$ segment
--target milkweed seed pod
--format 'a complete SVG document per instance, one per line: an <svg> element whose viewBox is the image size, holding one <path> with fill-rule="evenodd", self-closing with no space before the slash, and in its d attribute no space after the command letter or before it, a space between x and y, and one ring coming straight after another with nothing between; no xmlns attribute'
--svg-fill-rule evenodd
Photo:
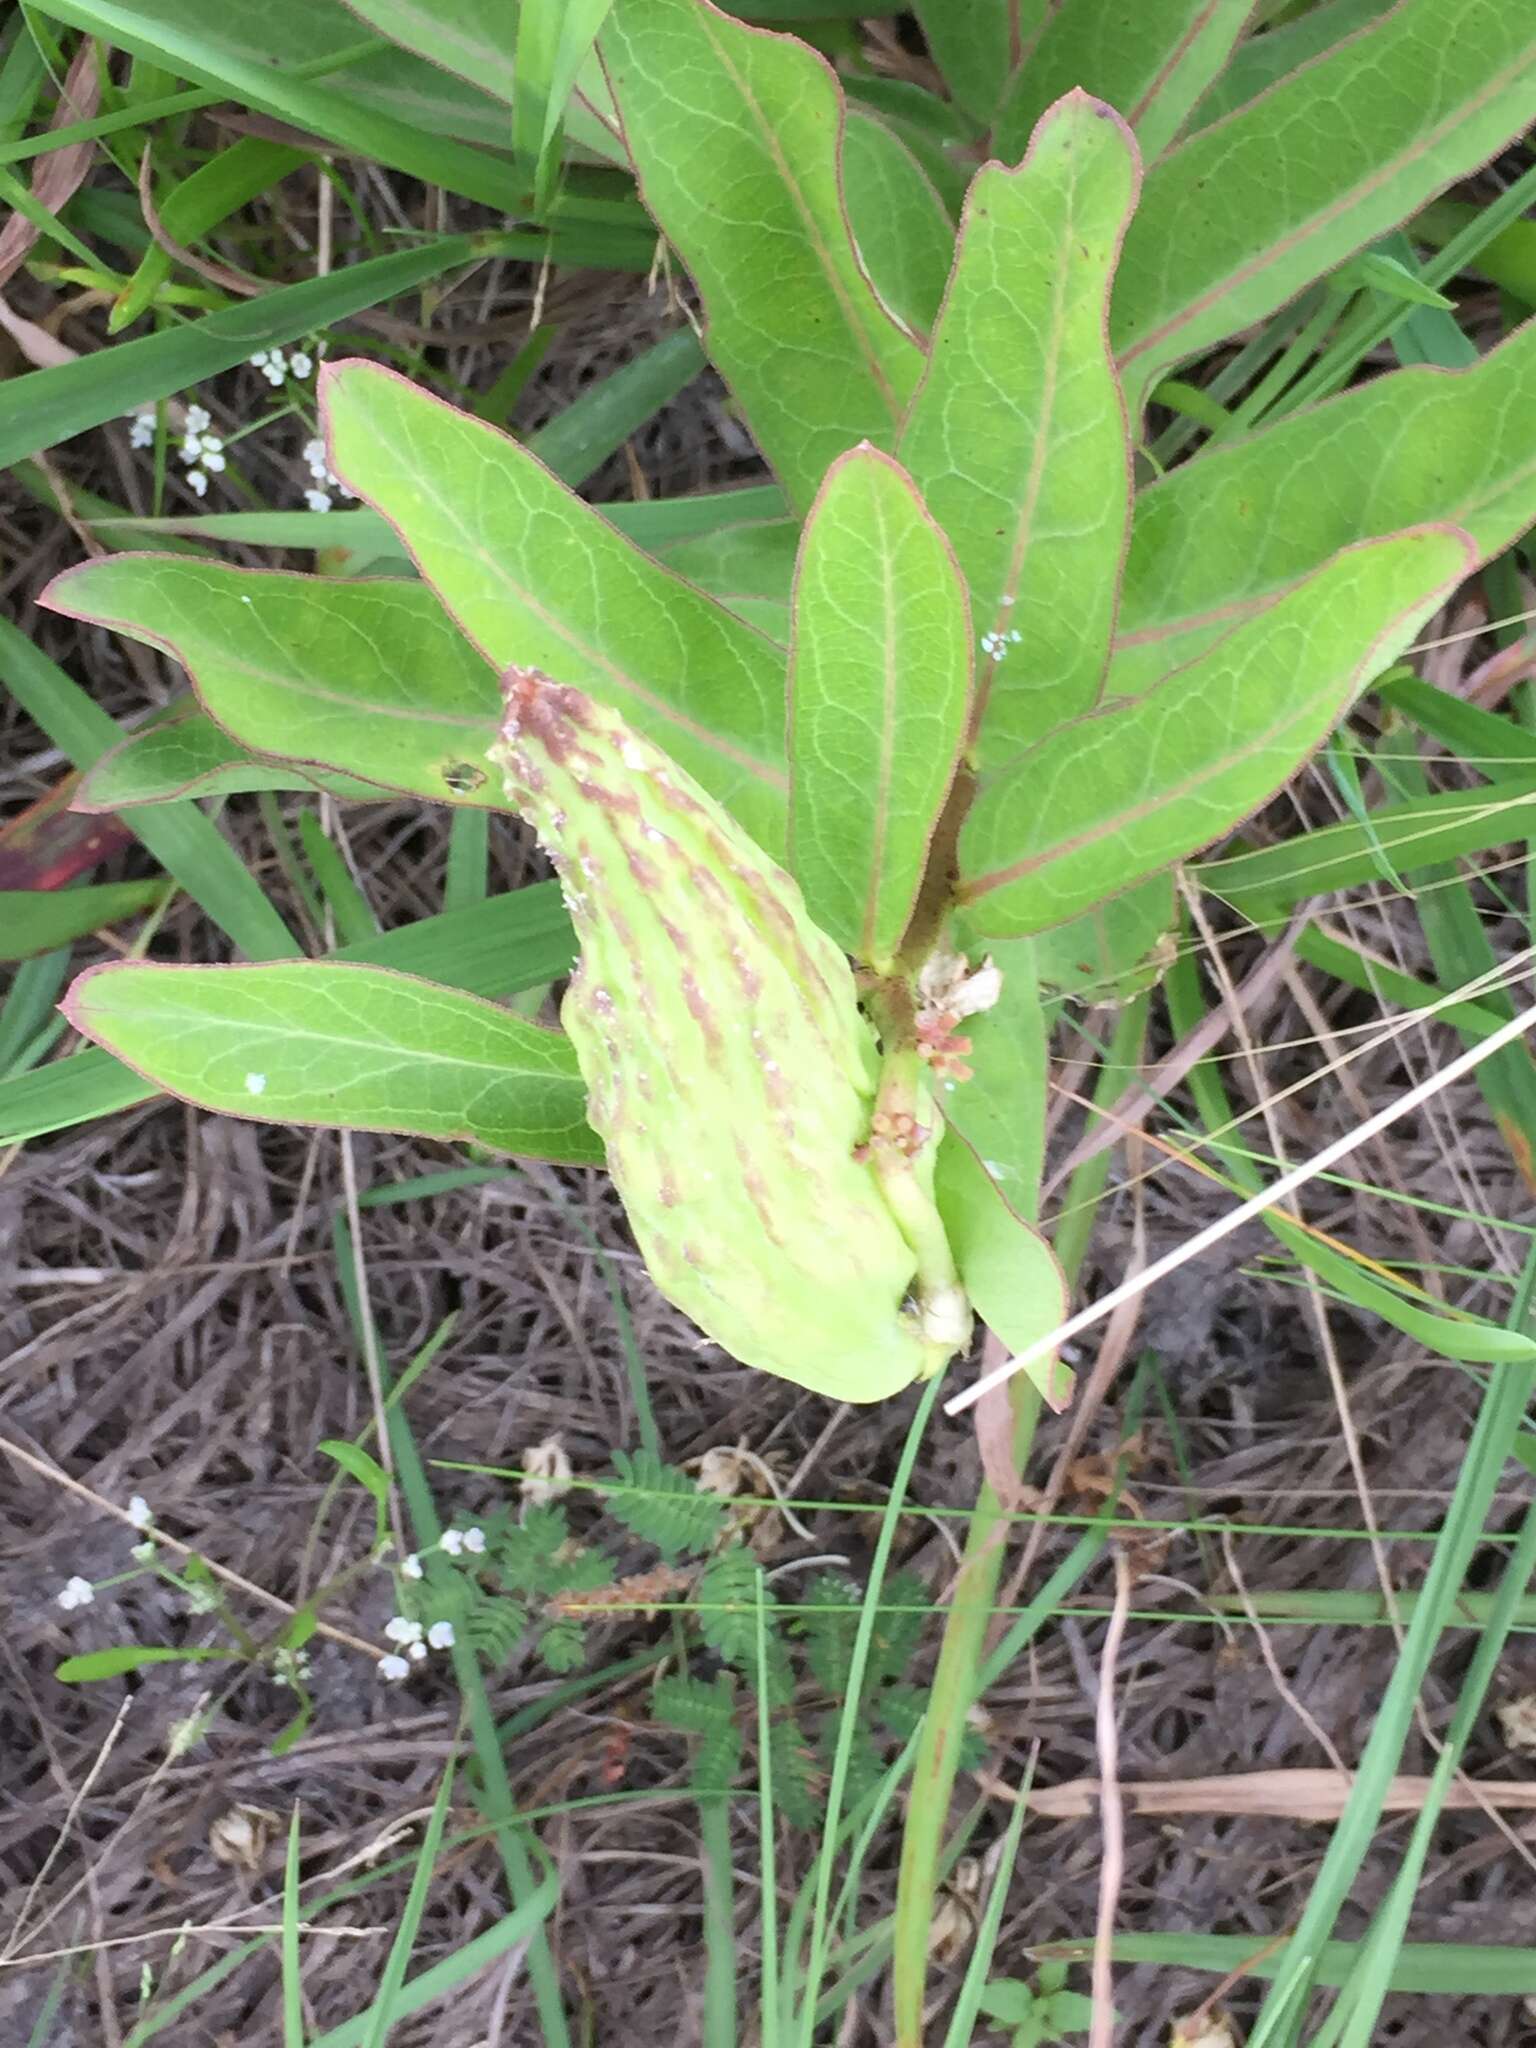
<svg viewBox="0 0 1536 2048"><path fill-rule="evenodd" d="M918 1259L886 1200L869 1145L879 1057L845 957L809 919L797 887L684 771L607 707L532 670L506 672L506 721L491 758L503 769L508 796L536 831L558 872L582 951L561 1011L589 1092L588 1110L648 1269L661 1292L735 1358L831 1397L860 1403L883 1399L943 1361L922 1313L909 1303Z"/></svg>

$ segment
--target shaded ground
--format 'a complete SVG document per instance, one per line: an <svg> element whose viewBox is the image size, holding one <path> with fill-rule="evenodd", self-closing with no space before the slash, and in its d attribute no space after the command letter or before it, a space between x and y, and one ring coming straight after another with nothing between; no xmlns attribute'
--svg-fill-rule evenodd
<svg viewBox="0 0 1536 2048"><path fill-rule="evenodd" d="M285 1815L300 1800L309 1879L411 1845L456 1737L456 1699L441 1675L382 1688L365 1658L333 1640L312 1644L317 1720L289 1755L270 1753L293 1699L264 1675L234 1682L205 1741L172 1758L168 1735L214 1687L195 1664L77 1689L52 1677L61 1655L118 1642L199 1643L209 1625L163 1586L142 1579L71 1614L55 1603L66 1579L129 1570L133 1531L92 1504L145 1495L167 1531L288 1603L355 1562L370 1540L355 1487L331 1497L319 1441L359 1434L371 1410L330 1236L345 1199L342 1140L215 1120L161 1102L3 1160L0 1430L36 1464L8 1464L0 1502L0 1866L25 1968L0 1974L0 2041L21 2043L56 1994L50 2044L114 2042L254 1925L275 1920ZM1177 1780L1356 1760L1395 1651L1389 1627L1253 1627L1212 1616L1210 1599L1238 1591L1376 1589L1379 1562L1358 1532L1363 1513L1317 1320L1305 1295L1264 1275L1261 1233L1155 1296L1131 1349L1155 1351L1135 1498L1149 1519L1222 1514L1290 1531L1235 1542L1176 1533L1136 1588L1137 1610L1178 1609L1181 1620L1132 1620L1118 1661L1122 1777ZM617 1319L584 1223L622 1277L667 1455L676 1462L744 1440L805 1498L881 1503L911 1406L843 1413L724 1362L653 1294L600 1180L537 1168L365 1217L367 1285L387 1355L399 1368L452 1312L453 1334L408 1401L426 1457L515 1464L526 1447L558 1432L579 1471L599 1471L635 1431ZM700 2038L700 1850L679 1740L645 1723L643 1688L630 1679L590 1695L508 1749L513 1788L525 1808L601 1795L615 1727L637 1718L621 1790L676 1793L632 1811L612 1797L549 1823L543 1838L563 1881L554 1945L594 2040L684 2043ZM1324 1826L1233 1812L1127 1823L1121 1927L1251 1934L1256 1950L1294 1918L1328 1841ZM1375 1518L1389 1532L1434 1528L1454 1478L1476 1391L1463 1375L1336 1308L1325 1316ZM989 1698L987 1775L1017 1783L1036 1743L1043 1784L1095 1775L1094 1707L1114 1573L1107 1562ZM1413 1924L1416 1939L1536 1941L1529 1822L1447 1817ZM1529 1225L1533 1203L1473 1095L1464 1091L1359 1163L1381 1185ZM1487 1272L1486 1298L1461 1303L1500 1314L1520 1248L1514 1236L1342 1189L1311 1193L1306 1216L1373 1253ZM997 1973L1027 1975L1026 1946L1092 1931L1103 1850L1091 1819L1030 1823ZM705 379L595 481L594 495L681 490L746 474L748 453L713 384ZM437 908L445 844L441 821L401 802L346 814L349 850L387 926ZM1104 1278L1184 1237L1228 1198L1144 1155L1145 1181L1119 1165L1094 1257ZM519 417L525 426L664 326L665 307L608 279L573 283L585 306ZM1377 1008L1308 977L1282 979L1248 1021L1271 1092L1317 1065L1319 1030L1358 1035ZM1453 1049L1432 1026L1349 1067L1347 1084L1291 1098L1277 1113L1287 1150L1299 1157ZM404 1894L401 1875L326 1920L360 1930L306 1971L316 2022L335 2023L368 2001ZM517 1954L391 2039L446 2048L540 2038ZM495 1848L469 1840L435 1883L416 1964L453 1952L504 1910ZM157 2038L173 2044L280 2039L275 1955L268 1949ZM1536 2038L1517 2000L1395 2001L1381 2040L1510 2044ZM103 636L48 619L38 637L113 710L144 703L145 672ZM1150 2048L1213 1980L1143 1967L1119 1972L1120 2040ZM59 520L21 502L4 508L13 604L79 551ZM916 1504L964 1510L980 1465L967 1429L941 1421L918 1468ZM351 1148L365 1190L454 1163L444 1148L363 1136ZM10 810L45 790L58 768L41 738L12 718L0 792ZM734 1813L744 1982L758 1944L756 1806L745 1796ZM70 474L116 494L143 487L119 435L69 449ZM774 1563L831 1552L868 1562L845 1517L807 1511L808 1541L781 1527ZM393 1602L381 1571L326 1610L336 1627L376 1642ZM930 1517L905 1522L900 1556L941 1599L951 1556ZM1392 1876L1409 1822L1388 1825L1340 1932L1356 1934ZM1448 1643L1425 1694L1429 1729L1443 1728L1472 1637ZM509 1716L553 1682L526 1657L497 1678L496 1712ZM638 1618L593 1631L594 1665L656 1640L662 1624ZM476 308L481 324L527 314L532 281L509 270ZM239 1806L257 1808L245 1868L217 1861L210 1839ZM446 352L454 376L482 387L510 344L499 338ZM186 911L161 931L159 958L207 958L208 936ZM504 1497L489 1481L443 1476L443 1501L482 1514ZM1405 1538L1379 1551L1394 1588L1415 1585L1427 1548ZM497 884L515 884L528 857L514 827L495 825ZM895 1843L875 1859L863 1919L876 1919L894 1892ZM1473 1773L1521 1776L1490 1725L1472 1751ZM268 858L253 805L237 802L228 822L256 862ZM1388 908L1357 913L1384 949L1412 928ZM791 1833L779 1847L786 1898L813 1846ZM851 2043L889 2037L877 1985ZM1119 1435L1114 1400L1087 1439L1102 1454ZM1505 1692L1536 1684L1535 1652L1513 1662ZM1228 1039L1229 1086L1250 1101L1254 1085ZM1070 1530L1047 1538L1029 1586L1065 1551ZM997 1801L976 1836L980 1855L1008 1818ZM1403 1769L1433 1763L1421 1732Z"/></svg>

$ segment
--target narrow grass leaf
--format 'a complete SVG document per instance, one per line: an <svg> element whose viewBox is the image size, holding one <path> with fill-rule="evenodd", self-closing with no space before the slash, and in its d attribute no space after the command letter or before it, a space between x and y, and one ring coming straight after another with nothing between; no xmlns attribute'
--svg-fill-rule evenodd
<svg viewBox="0 0 1536 2048"><path fill-rule="evenodd" d="M934 333L929 367L896 451L954 548L970 591L973 630L979 637L975 695L981 763L993 764L1095 704L1107 662L1130 514L1131 470L1125 420L1104 327L1112 269L1138 186L1135 147L1116 114L1075 94L1051 112L1016 171L985 165L971 185L945 302Z"/></svg>
<svg viewBox="0 0 1536 2048"><path fill-rule="evenodd" d="M451 1758L441 1781L423 1836L412 1880L380 1981L378 1995L368 2014L364 2048L384 2048L397 2020L407 2015L397 2007L406 1972L426 1910L448 1816L454 1773L454 1762Z"/></svg>
<svg viewBox="0 0 1536 2048"><path fill-rule="evenodd" d="M863 438L889 450L920 373L921 351L881 304L858 257L844 209L840 182L844 104L835 74L820 56L793 38L751 28L696 0L615 0L599 46L647 208L693 278L705 305L708 351L741 405L762 451L798 508L805 510L832 459Z"/></svg>
<svg viewBox="0 0 1536 2048"><path fill-rule="evenodd" d="M0 961L18 961L68 945L71 941L128 918L164 899L166 884L151 880L48 891L38 890L0 891Z"/></svg>
<svg viewBox="0 0 1536 2048"><path fill-rule="evenodd" d="M553 197L559 168L567 105L579 74L588 60L612 0L522 0L518 11L513 81L512 143L515 154L530 169L534 217L543 218Z"/></svg>
<svg viewBox="0 0 1536 2048"><path fill-rule="evenodd" d="M73 362L11 378L0 393L0 467L71 438L131 410L174 395L239 364L257 350L285 344L399 296L474 259L484 245L473 236L443 237L271 292L190 323L85 355Z"/></svg>
<svg viewBox="0 0 1536 2048"><path fill-rule="evenodd" d="M231 845L222 837L214 823L188 804L139 810L132 821L136 836L238 947L256 960L289 957L303 951ZM12 624L0 618L0 676L28 714L79 767L86 768L122 738L119 727L66 674L37 650Z"/></svg>
<svg viewBox="0 0 1536 2048"><path fill-rule="evenodd" d="M312 159L310 153L286 144L250 136L236 138L216 155L172 183L157 203L165 236L184 245L196 243L213 228L280 183L286 175ZM108 333L115 335L145 312L174 273L175 260L161 242L153 242L108 313Z"/></svg>
<svg viewBox="0 0 1536 2048"><path fill-rule="evenodd" d="M305 2048L306 2036L302 1987L300 1944L300 1807L296 1799L291 1812L285 1856L281 1917L280 1953L282 1986L283 2048Z"/></svg>
<svg viewBox="0 0 1536 2048"><path fill-rule="evenodd" d="M565 1037L477 997L379 968L356 964L310 962L284 966L210 968L116 965L88 971L73 984L64 1007L74 1027L160 1087L206 1109L271 1122L403 1131L450 1141L477 1141L507 1152L586 1164L601 1160L601 1147L584 1120L585 1095L573 1051Z"/></svg>
<svg viewBox="0 0 1536 2048"><path fill-rule="evenodd" d="M790 684L790 861L813 918L849 954L888 970L913 913L933 837L966 741L971 703L970 618L966 594L949 544L899 464L865 445L834 462L807 520L796 574Z"/></svg>
<svg viewBox="0 0 1536 2048"><path fill-rule="evenodd" d="M1278 845L1200 864L1194 871L1201 886L1260 922L1309 895L1329 893L1375 880L1383 853L1398 867L1424 865L1507 845L1536 833L1536 774L1511 778L1485 791L1447 791L1399 804L1384 804L1374 809L1370 831L1356 824L1319 828Z"/></svg>

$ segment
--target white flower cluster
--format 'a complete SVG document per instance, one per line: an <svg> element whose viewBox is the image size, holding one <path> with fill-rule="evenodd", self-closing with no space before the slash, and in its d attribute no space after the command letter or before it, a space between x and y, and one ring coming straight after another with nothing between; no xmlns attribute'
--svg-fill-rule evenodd
<svg viewBox="0 0 1536 2048"><path fill-rule="evenodd" d="M305 350L297 349L285 354L280 347L258 350L248 360L251 366L258 368L273 388L281 387L289 375L303 381L313 373L314 363L312 356Z"/></svg>
<svg viewBox="0 0 1536 2048"><path fill-rule="evenodd" d="M133 411L124 416L131 420L130 445L133 449L144 449L153 445L156 431L156 413L153 406Z"/></svg>
<svg viewBox="0 0 1536 2048"><path fill-rule="evenodd" d="M302 453L313 480L312 487L303 492L308 509L317 512L326 512L332 509L334 491L347 498L357 495L329 468L325 442L317 436L306 442Z"/></svg>
<svg viewBox="0 0 1536 2048"><path fill-rule="evenodd" d="M94 1604L95 1590L92 1582L79 1575L73 1575L56 1596L57 1604L67 1612ZM133 1530L149 1533L153 1522L153 1512L144 1496L134 1493L127 1502L126 1517ZM142 1563L155 1555L155 1546L152 1535L146 1535L145 1541L133 1547L132 1556Z"/></svg>
<svg viewBox="0 0 1536 2048"><path fill-rule="evenodd" d="M385 1638L399 1646L398 1652L384 1655L378 1663L379 1678L395 1683L407 1677L413 1664L423 1661L430 1650L451 1648L456 1638L452 1623L443 1619L427 1625L398 1613L385 1625ZM449 1558L483 1554L487 1548L484 1530L476 1525L463 1530L450 1528L442 1533L437 1549ZM406 1580L419 1581L424 1576L421 1556L413 1552L402 1559L398 1570Z"/></svg>
<svg viewBox="0 0 1536 2048"><path fill-rule="evenodd" d="M187 407L184 432L179 458L188 466L187 485L201 498L206 494L209 474L221 473L227 464L223 439L207 430L212 426L211 416L201 404Z"/></svg>
<svg viewBox="0 0 1536 2048"><path fill-rule="evenodd" d="M425 1659L431 1651L451 1648L456 1640L452 1622L440 1620L424 1628L422 1622L397 1614L386 1625L384 1632L386 1639L400 1646L400 1653L388 1653L379 1660L378 1672L381 1679L396 1683L408 1676L412 1665Z"/></svg>
<svg viewBox="0 0 1536 2048"><path fill-rule="evenodd" d="M984 653L995 661L1000 661L1006 655L1009 645L1021 642L1023 633L1017 629L1012 629L1006 632L998 631L984 633L979 640Z"/></svg>

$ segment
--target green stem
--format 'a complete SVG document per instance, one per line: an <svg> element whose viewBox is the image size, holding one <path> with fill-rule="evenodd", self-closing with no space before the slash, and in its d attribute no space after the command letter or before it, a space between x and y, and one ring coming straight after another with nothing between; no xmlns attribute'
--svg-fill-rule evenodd
<svg viewBox="0 0 1536 2048"><path fill-rule="evenodd" d="M1009 1514L990 1486L984 1483L972 1514L965 1553L956 1579L914 1767L902 1847L893 1935L893 1990L897 2048L921 2048L928 1947L944 1832L960 1758L960 1746L1006 1552ZM1014 1457L1020 1471L1027 1464L1042 1403L1034 1385L1016 1377Z"/></svg>
<svg viewBox="0 0 1536 2048"><path fill-rule="evenodd" d="M939 1119L927 1081L927 1070L914 1046L903 1046L887 1053L882 1065L870 1142L871 1163L887 1205L917 1260L915 1287L929 1355L923 1377L938 1373L969 1336L970 1318L944 1223L933 1197L932 1183Z"/></svg>
<svg viewBox="0 0 1536 2048"><path fill-rule="evenodd" d="M968 1712L978 1694L978 1676L1005 1556L1010 1516L989 1484L983 1484L971 1517L964 1553L948 1611L930 1698L922 1723L903 1837L893 1935L893 1990L896 2048L921 2048L928 1947L943 1842ZM1072 1208L1054 1246L1070 1282L1080 1265L1111 1156L1107 1150L1080 1169L1072 1184ZM1127 1072L1138 1063L1149 1001L1143 996L1123 1009L1098 1078L1095 1101L1112 1102L1123 1092ZM1015 1424L1013 1449L1016 1470L1026 1469L1042 1404L1034 1385L1018 1377L1012 1382Z"/></svg>

